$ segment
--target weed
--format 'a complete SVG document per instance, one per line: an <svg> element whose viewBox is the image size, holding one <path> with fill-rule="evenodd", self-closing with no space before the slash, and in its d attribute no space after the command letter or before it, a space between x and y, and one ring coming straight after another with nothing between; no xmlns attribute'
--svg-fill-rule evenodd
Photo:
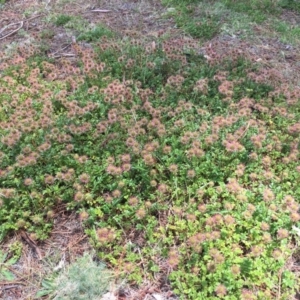
<svg viewBox="0 0 300 300"><path fill-rule="evenodd" d="M72 300L99 299L108 291L113 278L113 274L107 270L104 264L99 264L92 259L91 255L86 254L78 259L59 274L43 280L42 285L42 289L37 292L36 297L37 299L47 295L51 295L52 299L68 299Z"/></svg>
<svg viewBox="0 0 300 300"><path fill-rule="evenodd" d="M236 2L232 0L224 0L225 5L235 11L245 13L252 17L254 22L261 22L265 20L266 20L268 14L274 14L276 15L279 11L278 4L277 6L276 1L268 0L262 0L264 1L257 0L251 1L247 1L241 0L243 1Z"/></svg>
<svg viewBox="0 0 300 300"><path fill-rule="evenodd" d="M278 22L274 22L273 26L275 30L279 33L280 33L282 41L288 43L295 43L300 40L300 27L296 26L294 26L284 21L276 21Z"/></svg>
<svg viewBox="0 0 300 300"><path fill-rule="evenodd" d="M296 2L283 1L279 2L267 0L259 1L233 1L229 0L215 1L204 0L202 1L183 1L167 0L163 1L164 5L169 6L167 10L166 15L174 18L178 27L182 28L186 32L192 36L201 40L208 40L220 33L224 33L241 37L252 37L255 33L255 26L264 24L268 28L270 23L272 31L267 33L270 35L275 34L277 37L279 32L282 41L294 44L299 42L299 26L290 24L279 19L279 16L284 12L283 8L297 10L297 6ZM276 33L272 33L275 29Z"/></svg>
<svg viewBox="0 0 300 300"><path fill-rule="evenodd" d="M55 32L53 30L49 29L45 29L41 31L40 36L41 39L51 39L55 36Z"/></svg>
<svg viewBox="0 0 300 300"><path fill-rule="evenodd" d="M110 30L104 26L100 25L98 25L93 29L85 32L79 35L77 39L79 40L77 41L81 41L83 40L89 42L94 42L99 40L100 38L105 37L112 38L114 35L114 33Z"/></svg>
<svg viewBox="0 0 300 300"><path fill-rule="evenodd" d="M66 15L62 14L60 15L58 15L55 20L54 23L57 26L63 26L68 23L71 19L71 16Z"/></svg>
<svg viewBox="0 0 300 300"><path fill-rule="evenodd" d="M290 9L296 11L296 12L300 12L300 3L296 0L281 0L279 3L280 6L286 9Z"/></svg>
<svg viewBox="0 0 300 300"><path fill-rule="evenodd" d="M21 254L22 246L19 242L12 244L10 247L10 251L5 253L1 250L0 251L0 280L7 281L11 281L15 279L15 276L11 270L11 268L19 259Z"/></svg>
<svg viewBox="0 0 300 300"><path fill-rule="evenodd" d="M177 20L177 23L188 33L193 37L196 38L208 40L212 38L217 34L219 30L219 26L217 20L212 18L200 18L198 20L196 19L192 20L194 21L182 20Z"/></svg>

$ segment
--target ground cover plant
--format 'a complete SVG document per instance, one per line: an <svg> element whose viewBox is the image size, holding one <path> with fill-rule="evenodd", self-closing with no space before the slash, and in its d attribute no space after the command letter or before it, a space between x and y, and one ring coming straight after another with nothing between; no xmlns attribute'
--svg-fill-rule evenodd
<svg viewBox="0 0 300 300"><path fill-rule="evenodd" d="M113 276L112 272L108 271L103 263L100 264L94 261L92 255L85 253L82 257L78 258L75 262L62 271L58 276L54 276L54 278L48 278L43 281L42 285L42 289L37 292L36 299L47 295L51 295L51 299L61 300L62 299L78 300L93 299L103 299L102 297L106 294L110 287L109 286L112 280Z"/></svg>
<svg viewBox="0 0 300 300"><path fill-rule="evenodd" d="M146 281L158 284L170 283L175 294L182 299L287 299L294 294L299 284L295 274L285 267L298 245L300 180L299 149L300 113L299 108L300 88L288 86L275 69L263 69L255 55L246 57L236 50L227 48L225 54L215 42L207 43L200 54L198 41L186 37L172 38L162 35L155 39L142 41L131 38L119 38L111 31L100 26L79 36L80 42L72 42L72 49L77 60L50 59L33 46L19 47L13 56L2 55L0 69L0 132L1 136L0 153L0 234L1 240L13 231L26 230L34 241L46 239L51 231L56 207L63 203L71 210L78 213L98 257L130 284L139 285ZM69 25L69 20L62 15L56 19L57 26ZM3 255L0 270L6 271L11 262ZM16 250L12 250L14 260L18 255Z"/></svg>
<svg viewBox="0 0 300 300"><path fill-rule="evenodd" d="M189 35L202 41L211 39L221 34L225 34L233 36L238 36L248 40L257 38L257 28L264 29L266 35L270 34L275 31L275 36L285 42L293 44L299 42L300 34L299 22L297 21L292 24L288 21L280 18L281 14L285 11L283 8L287 9L293 15L299 11L299 4L292 1L271 1L267 0L259 1L241 1L223 0L219 1L203 0L199 1L189 0L182 1L172 0L163 0L162 2L168 9L166 16L172 16L178 27L184 29Z"/></svg>

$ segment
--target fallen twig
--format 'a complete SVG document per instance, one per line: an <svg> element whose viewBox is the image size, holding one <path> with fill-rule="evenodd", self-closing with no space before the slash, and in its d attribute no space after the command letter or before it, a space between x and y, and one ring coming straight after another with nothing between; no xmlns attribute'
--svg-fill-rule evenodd
<svg viewBox="0 0 300 300"><path fill-rule="evenodd" d="M0 30L0 34L8 28L14 25L16 25L20 23L21 22L16 22L18 23L12 23L5 26Z"/></svg>
<svg viewBox="0 0 300 300"><path fill-rule="evenodd" d="M93 10L90 11L93 12L106 13L111 12L111 10L99 9L95 9Z"/></svg>
<svg viewBox="0 0 300 300"><path fill-rule="evenodd" d="M68 245L61 251L66 251L66 250L71 248L75 246L77 244L83 240L87 238L87 237L88 236L84 235L82 236L78 238L76 238L78 239L70 243L68 243Z"/></svg>
<svg viewBox="0 0 300 300"><path fill-rule="evenodd" d="M11 282L0 282L1 289L4 290L14 288L19 286L20 285L25 285L25 283L24 282L16 281L18 282L13 282L9 281Z"/></svg>
<svg viewBox="0 0 300 300"><path fill-rule="evenodd" d="M33 248L37 254L39 258L39 260L42 260L42 255L40 250L36 244L36 242L32 240L29 236L25 231L21 231L21 235L24 240L29 244L29 246Z"/></svg>
<svg viewBox="0 0 300 300"><path fill-rule="evenodd" d="M29 18L25 20L22 21L27 22L39 17L44 16L42 13L41 15L37 15Z"/></svg>
<svg viewBox="0 0 300 300"><path fill-rule="evenodd" d="M52 57L53 56L61 51L65 50L66 49L73 44L71 43L68 44L64 47L54 52L49 55L50 56Z"/></svg>
<svg viewBox="0 0 300 300"><path fill-rule="evenodd" d="M67 53L63 53L61 54L53 55L49 55L50 58L54 59L64 57L73 57L77 56L75 54Z"/></svg>
<svg viewBox="0 0 300 300"><path fill-rule="evenodd" d="M12 24L9 24L5 29L12 25L17 25L15 24L21 23L21 25L16 29L12 31L4 36L0 38L0 40L5 39L5 38L10 36L20 30L23 26L24 22L22 21L20 21L20 22Z"/></svg>
<svg viewBox="0 0 300 300"><path fill-rule="evenodd" d="M10 36L18 31L23 27L25 21L26 22L27 22L39 17L44 16L42 15L38 15L31 17L25 20L24 20L14 23L9 24L4 27L0 32L0 34L10 27L18 24L21 24L18 28L14 30L2 37L0 37L0 40L5 39L5 38Z"/></svg>
<svg viewBox="0 0 300 300"><path fill-rule="evenodd" d="M276 298L278 300L282 299L281 298L281 291L282 275L282 271L283 273L282 267L279 271L279 281L277 293Z"/></svg>
<svg viewBox="0 0 300 300"><path fill-rule="evenodd" d="M244 131L241 136L241 138L244 137L250 125L250 122L248 122Z"/></svg>

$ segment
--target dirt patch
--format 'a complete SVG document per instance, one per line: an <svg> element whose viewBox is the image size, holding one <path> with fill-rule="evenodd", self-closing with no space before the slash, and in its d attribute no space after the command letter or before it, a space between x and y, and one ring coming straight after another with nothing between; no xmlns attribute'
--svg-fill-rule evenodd
<svg viewBox="0 0 300 300"><path fill-rule="evenodd" d="M136 1L129 1L125 2L120 0L108 1L105 0L96 5L94 10L92 10L88 13L86 15L90 22L103 22L118 32L122 35L130 33L138 36L151 35L157 35L157 31L166 31L174 27L174 22L169 18L162 18L162 16L166 10L159 1L148 0ZM110 11L106 13L96 12L102 9L106 9Z"/></svg>
<svg viewBox="0 0 300 300"><path fill-rule="evenodd" d="M35 295L42 287L42 281L50 276L56 271L62 270L84 254L92 251L87 235L84 233L79 216L74 213L67 212L65 205L60 205L54 212L54 226L49 238L43 242L39 242L34 239L34 234L31 235L24 231L18 232L12 236L7 237L0 247L6 253L12 244L18 241L22 243L22 253L20 258L17 263L10 268L15 277L14 281L0 281L0 299L13 300L34 299ZM116 284L114 291L117 300L133 300L142 299L155 300L159 299L178 300L178 297L174 295L165 276L161 276L160 278L156 278L155 283L151 282L145 282L138 287ZM50 299L46 295L43 299Z"/></svg>
<svg viewBox="0 0 300 300"><path fill-rule="evenodd" d="M289 10L284 10L280 17L281 20L286 22L292 25L296 25L300 23L300 14L297 13L293 11Z"/></svg>
<svg viewBox="0 0 300 300"><path fill-rule="evenodd" d="M149 0L131 1L124 2L119 0L107 1L96 1L92 0L84 1L68 1L64 0L56 1L49 1L45 3L34 1L10 1L4 6L0 12L0 26L2 29L0 32L0 50L10 51L20 45L33 44L42 46L42 51L51 56L65 50L70 43L75 40L79 33L80 28L65 28L62 26L56 26L53 22L56 16L63 14L81 20L82 24L77 24L82 30L95 28L99 24L103 24L122 37L127 36L139 38L156 37L163 32L169 32L178 34L183 32L175 28L175 24L172 18L162 17L167 9L161 5L160 1Z"/></svg>
<svg viewBox="0 0 300 300"><path fill-rule="evenodd" d="M269 70L271 69L278 74L281 84L286 84L300 86L300 53L298 47L283 43L276 39L258 36L250 42L240 39L241 38L226 35L220 36L220 35L207 42L200 48L199 53L205 55L209 58L209 54L216 54L221 59L227 57L231 57L235 55L238 55L247 59L260 65L261 69Z"/></svg>
<svg viewBox="0 0 300 300"><path fill-rule="evenodd" d="M62 205L56 208L55 213L54 225L50 236L45 242L39 242L35 241L34 236L30 235L23 231L17 233L13 236L8 237L5 242L2 243L0 247L3 251L7 251L10 247L10 245L18 241L22 243L22 253L20 258L17 263L9 269L15 276L15 280L7 282L0 282L0 299L13 300L28 299L32 299L40 288L43 278L53 273L55 269L63 268L70 263L74 261L85 252L92 251L87 237L84 233L78 215L67 212L65 206Z"/></svg>

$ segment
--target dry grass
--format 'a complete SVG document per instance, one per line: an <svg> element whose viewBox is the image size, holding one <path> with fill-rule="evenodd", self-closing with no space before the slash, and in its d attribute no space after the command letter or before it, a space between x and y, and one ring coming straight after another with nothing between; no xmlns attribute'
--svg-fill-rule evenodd
<svg viewBox="0 0 300 300"><path fill-rule="evenodd" d="M11 270L14 274L16 278L14 282L0 282L1 293L0 294L0 299L20 300L21 299L33 299L35 294L40 288L42 280L47 276L51 275L59 264L64 266L75 261L78 256L82 256L83 253L91 250L87 237L84 233L79 218L73 213L67 213L64 206L61 206L56 209L55 215L54 226L50 237L44 242L38 242L35 247L29 242L34 240L33 236L24 237L21 232L7 238L0 246L4 251L8 249L10 245L17 241L21 242L23 246L22 250L22 254L18 262ZM40 260L39 253L42 255Z"/></svg>

